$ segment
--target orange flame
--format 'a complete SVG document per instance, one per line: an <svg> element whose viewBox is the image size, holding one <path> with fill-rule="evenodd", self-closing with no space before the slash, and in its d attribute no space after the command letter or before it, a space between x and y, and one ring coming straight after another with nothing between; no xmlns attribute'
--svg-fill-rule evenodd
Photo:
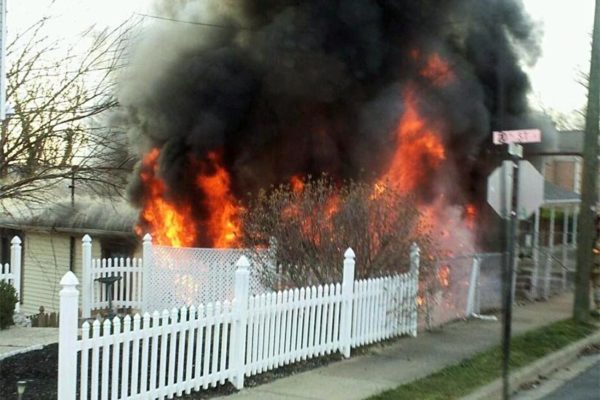
<svg viewBox="0 0 600 400"><path fill-rule="evenodd" d="M464 211L464 215L467 227L471 230L474 230L476 221L477 214L477 210L475 206L475 205L470 203L466 205Z"/></svg>
<svg viewBox="0 0 600 400"><path fill-rule="evenodd" d="M449 287L450 272L450 268L448 265L444 265L439 268L438 273L438 279L441 285L445 288Z"/></svg>
<svg viewBox="0 0 600 400"><path fill-rule="evenodd" d="M230 189L230 177L228 172L223 168L219 154L216 152L210 152L205 163L206 169L212 171L209 173L201 172L196 179L196 183L205 195L205 204L208 216L207 224L207 228L209 235L212 239L212 247L223 248L235 247L239 242L239 237L241 228L239 216L241 208L236 205L236 201Z"/></svg>
<svg viewBox="0 0 600 400"><path fill-rule="evenodd" d="M293 192L296 193L302 192L304 189L305 183L299 176L295 175L290 178L290 184Z"/></svg>
<svg viewBox="0 0 600 400"><path fill-rule="evenodd" d="M409 192L413 190L421 183L425 182L429 171L438 168L445 157L445 151L438 132L428 125L419 113L417 108L415 96L412 90L406 90L404 98L406 107L396 131L396 149L386 176L392 184L397 186L402 192Z"/></svg>
<svg viewBox="0 0 600 400"><path fill-rule="evenodd" d="M160 245L167 245L175 247L188 247L194 244L196 238L196 234L194 225L189 223L192 219L191 214L191 207L188 205L175 205L165 199L165 184L158 176L158 166L157 161L160 154L160 150L154 147L144 158L142 164L141 179L145 186L148 194L144 202L141 214L141 218L145 225L150 227L150 232L153 237L154 242ZM135 232L140 235L144 233L141 225L135 226Z"/></svg>
<svg viewBox="0 0 600 400"><path fill-rule="evenodd" d="M437 53L433 53L427 57L424 65L420 71L420 75L429 80L433 84L437 86L444 86L449 84L456 78L448 63Z"/></svg>
<svg viewBox="0 0 600 400"><path fill-rule="evenodd" d="M385 192L386 188L384 182L380 180L377 180L373 186L373 191L370 197L368 198L371 200L375 200L377 199Z"/></svg>
<svg viewBox="0 0 600 400"><path fill-rule="evenodd" d="M330 222L333 216L339 211L340 207L340 199L338 195L335 194L333 195L327 199L325 207L325 214L328 222Z"/></svg>

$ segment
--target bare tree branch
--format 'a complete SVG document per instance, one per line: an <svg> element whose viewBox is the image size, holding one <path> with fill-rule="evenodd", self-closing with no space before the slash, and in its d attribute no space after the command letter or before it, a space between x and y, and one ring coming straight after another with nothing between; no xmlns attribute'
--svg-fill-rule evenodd
<svg viewBox="0 0 600 400"><path fill-rule="evenodd" d="M134 24L131 20L118 26L97 31L93 26L82 34L81 41L89 44L86 51L81 52L81 42L65 47L45 34L48 18L42 18L20 33L7 47L7 56L9 63L7 74L7 92L8 102L14 109L14 113L2 122L0 138L0 200L9 199L45 201L44 192L71 177L74 170L78 181L94 187L95 191L120 194L126 182L126 175L132 163L131 157L127 154L122 132L115 131L106 126L106 113L119 105L114 95L115 75L123 66L128 38Z"/></svg>

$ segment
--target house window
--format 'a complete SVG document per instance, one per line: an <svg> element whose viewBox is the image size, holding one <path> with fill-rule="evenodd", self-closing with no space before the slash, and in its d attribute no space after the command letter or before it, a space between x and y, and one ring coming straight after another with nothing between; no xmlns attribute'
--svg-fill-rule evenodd
<svg viewBox="0 0 600 400"><path fill-rule="evenodd" d="M3 266L5 264L10 263L10 242L8 238L6 237L1 237L0 240L0 262Z"/></svg>
<svg viewBox="0 0 600 400"><path fill-rule="evenodd" d="M11 243L12 239L16 236L20 236L18 231L13 230L9 229L0 229L0 262L2 265L10 263L11 253Z"/></svg>

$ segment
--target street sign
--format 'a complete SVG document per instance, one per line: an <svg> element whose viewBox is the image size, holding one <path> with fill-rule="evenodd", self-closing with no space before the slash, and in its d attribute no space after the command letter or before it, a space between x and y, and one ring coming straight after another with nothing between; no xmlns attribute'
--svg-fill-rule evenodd
<svg viewBox="0 0 600 400"><path fill-rule="evenodd" d="M493 131L493 143L498 145L512 143L537 143L541 142L541 131L538 129L527 129L523 130Z"/></svg>
<svg viewBox="0 0 600 400"><path fill-rule="evenodd" d="M528 218L533 213L543 204L544 196L544 178L535 168L532 164L527 161L519 161L519 194L517 215L519 219L523 220ZM496 168L488 178L487 197L487 201L498 214L503 218L508 219L512 194L512 173L511 163L514 161L504 161L502 166Z"/></svg>

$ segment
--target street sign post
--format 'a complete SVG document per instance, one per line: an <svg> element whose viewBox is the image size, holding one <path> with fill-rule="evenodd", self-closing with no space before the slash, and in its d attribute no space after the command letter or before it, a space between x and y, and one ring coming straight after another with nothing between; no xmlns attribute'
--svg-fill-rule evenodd
<svg viewBox="0 0 600 400"><path fill-rule="evenodd" d="M502 346L503 358L503 398L507 400L510 396L509 377L509 365L511 338L512 308L515 282L516 240L518 228L518 220L528 216L543 202L543 180L531 164L523 164L522 170L519 165L523 154L522 147L519 143L533 143L541 141L541 131L534 129L493 132L493 142L498 145L508 144L509 160L504 162L502 166L491 174L488 180L488 201L500 216L507 220L507 247L504 253L503 294L503 311L504 309ZM519 192L528 194L520 197Z"/></svg>

